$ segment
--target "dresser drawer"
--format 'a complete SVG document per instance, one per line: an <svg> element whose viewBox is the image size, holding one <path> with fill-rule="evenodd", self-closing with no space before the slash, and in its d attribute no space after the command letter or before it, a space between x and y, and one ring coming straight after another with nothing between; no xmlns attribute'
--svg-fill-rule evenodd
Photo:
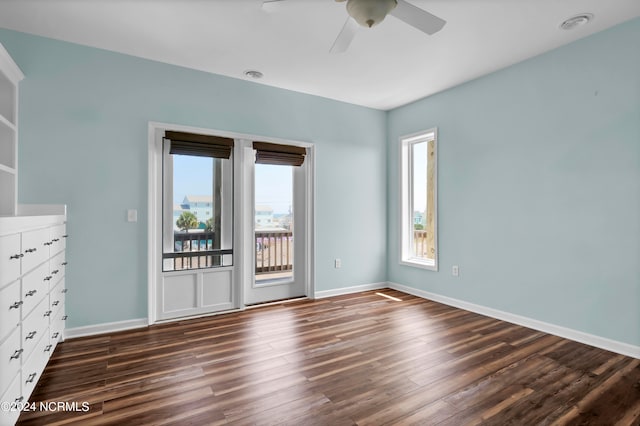
<svg viewBox="0 0 640 426"><path fill-rule="evenodd" d="M62 305L65 303L68 290L66 287L65 278L63 277L57 285L51 290L50 295L50 300L52 304L55 301L60 301Z"/></svg>
<svg viewBox="0 0 640 426"><path fill-rule="evenodd" d="M24 359L28 358L33 350L37 342L41 340L49 326L49 318L51 313L49 306L48 299L45 299L36 307L22 323L22 347L24 350Z"/></svg>
<svg viewBox="0 0 640 426"><path fill-rule="evenodd" d="M50 266L51 274L58 277L62 277L65 275L66 263L66 252L62 251L56 255L51 258L50 262Z"/></svg>
<svg viewBox="0 0 640 426"><path fill-rule="evenodd" d="M26 399L28 399L40 378L50 356L51 347L48 336L41 336L33 352L26 362L23 364L22 371L22 393Z"/></svg>
<svg viewBox="0 0 640 426"><path fill-rule="evenodd" d="M18 372L20 368L23 353L21 349L20 340L20 331L17 327L12 334L0 346L0 394L4 393L13 378Z"/></svg>
<svg viewBox="0 0 640 426"><path fill-rule="evenodd" d="M0 291L0 341L1 343L8 334L18 327L21 317L21 306L22 304L20 292L20 281L16 281L11 284Z"/></svg>
<svg viewBox="0 0 640 426"><path fill-rule="evenodd" d="M28 272L45 261L49 258L49 247L50 243L49 236L49 228L45 228L22 233L22 252L24 256L22 259L22 274Z"/></svg>
<svg viewBox="0 0 640 426"><path fill-rule="evenodd" d="M4 285L16 280L21 275L21 259L23 255L21 251L21 243L20 234L14 234L0 237L0 287L3 287Z"/></svg>
<svg viewBox="0 0 640 426"><path fill-rule="evenodd" d="M66 245L66 232L65 234L66 227L65 223L60 225L57 225L50 228L50 239L51 243L50 250L50 254L52 255L56 254L65 249Z"/></svg>
<svg viewBox="0 0 640 426"><path fill-rule="evenodd" d="M22 318L24 319L46 296L49 291L49 280L47 280L49 269L48 264L44 263L34 270L30 272L22 278Z"/></svg>
<svg viewBox="0 0 640 426"><path fill-rule="evenodd" d="M53 346L52 353L56 345L63 340L63 336L65 325L65 313L63 308L58 313L53 319L50 325L50 342Z"/></svg>
<svg viewBox="0 0 640 426"><path fill-rule="evenodd" d="M3 402L11 404L18 404L26 401L22 394L21 382L22 382L20 373L18 373L16 377L14 377L4 394L0 393L0 402ZM19 407L14 405L9 407L10 411L0 411L0 426L10 425L14 425L20 415Z"/></svg>
<svg viewBox="0 0 640 426"><path fill-rule="evenodd" d="M51 317L52 319L58 316L59 311L64 308L66 295L65 286L64 276L59 283L51 290L49 300L50 298L50 309L52 313Z"/></svg>

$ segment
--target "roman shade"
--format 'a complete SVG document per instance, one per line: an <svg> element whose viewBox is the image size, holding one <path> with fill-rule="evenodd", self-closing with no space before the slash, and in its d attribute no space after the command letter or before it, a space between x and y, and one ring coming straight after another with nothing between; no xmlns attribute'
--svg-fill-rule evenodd
<svg viewBox="0 0 640 426"><path fill-rule="evenodd" d="M234 139L217 136L196 134L184 132L165 131L165 139L170 140L170 154L197 156L229 159L234 145Z"/></svg>
<svg viewBox="0 0 640 426"><path fill-rule="evenodd" d="M256 164L286 165L295 166L301 166L304 162L307 148L294 146L255 141L253 143L253 147L256 151Z"/></svg>

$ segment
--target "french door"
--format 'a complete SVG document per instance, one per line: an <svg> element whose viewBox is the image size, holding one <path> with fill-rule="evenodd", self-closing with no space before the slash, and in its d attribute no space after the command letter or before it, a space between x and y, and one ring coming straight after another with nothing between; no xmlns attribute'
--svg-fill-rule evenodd
<svg viewBox="0 0 640 426"><path fill-rule="evenodd" d="M303 144L255 142L256 138L230 133L157 123L149 123L149 323L241 309L248 305L309 295L313 288L313 147Z"/></svg>
<svg viewBox="0 0 640 426"><path fill-rule="evenodd" d="M308 167L285 164L262 164L258 162L253 164L253 199L252 244L255 248L252 258L252 269L245 283L245 303L249 305L304 296L307 296L307 252L306 248L307 222L306 192Z"/></svg>
<svg viewBox="0 0 640 426"><path fill-rule="evenodd" d="M182 132L166 131L162 139L162 172L163 178L162 213L161 260L156 292L157 298L155 303L157 319L164 320L228 310L237 307L237 293L234 289L234 214L233 191L234 187L233 164L233 139Z"/></svg>

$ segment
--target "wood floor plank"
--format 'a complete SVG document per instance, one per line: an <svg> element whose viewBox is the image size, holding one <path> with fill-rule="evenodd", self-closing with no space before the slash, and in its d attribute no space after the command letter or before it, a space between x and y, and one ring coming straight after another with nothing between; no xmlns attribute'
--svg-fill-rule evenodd
<svg viewBox="0 0 640 426"><path fill-rule="evenodd" d="M296 300L213 317L185 320L99 336L72 339L58 345L32 396L31 402L88 402L88 412L58 411L23 412L19 425L307 425L463 425L467 424L500 425L586 424L640 426L640 360L634 359L385 288L318 300Z"/></svg>

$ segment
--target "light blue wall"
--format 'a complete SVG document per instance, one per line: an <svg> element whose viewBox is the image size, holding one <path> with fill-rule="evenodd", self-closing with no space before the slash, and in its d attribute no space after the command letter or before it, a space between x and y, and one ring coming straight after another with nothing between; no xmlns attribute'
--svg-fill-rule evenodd
<svg viewBox="0 0 640 426"><path fill-rule="evenodd" d="M640 19L627 23L488 76L387 113L182 68L0 29L0 39L25 73L20 96L20 202L69 204L69 309L71 327L146 317L147 121L158 121L315 142L317 147L317 290L325 290L386 280L636 345L640 344L640 64ZM437 126L439 130L439 222L440 272L425 271L398 265L398 136ZM125 210L137 207L141 221L134 225L125 221ZM449 272L454 264L460 265L461 277L453 278ZM332 268L336 256L344 261L341 269Z"/></svg>
<svg viewBox="0 0 640 426"><path fill-rule="evenodd" d="M640 346L640 18L611 29L498 72L390 112L388 119L389 280L423 290ZM393 198L399 189L397 140L399 136L438 126L438 164L440 272L431 272L398 265L398 207ZM460 265L460 278L451 277L451 266Z"/></svg>
<svg viewBox="0 0 640 426"><path fill-rule="evenodd" d="M68 205L68 248L69 266L67 275L69 327L147 317L147 125L150 120L312 142L317 146L317 224L316 290L323 290L386 280L386 141L384 112L132 57L0 29L0 40L26 75L20 87L19 201L23 203L64 203ZM139 223L126 223L126 209L139 209ZM341 269L333 269L334 257L340 257L344 263Z"/></svg>

